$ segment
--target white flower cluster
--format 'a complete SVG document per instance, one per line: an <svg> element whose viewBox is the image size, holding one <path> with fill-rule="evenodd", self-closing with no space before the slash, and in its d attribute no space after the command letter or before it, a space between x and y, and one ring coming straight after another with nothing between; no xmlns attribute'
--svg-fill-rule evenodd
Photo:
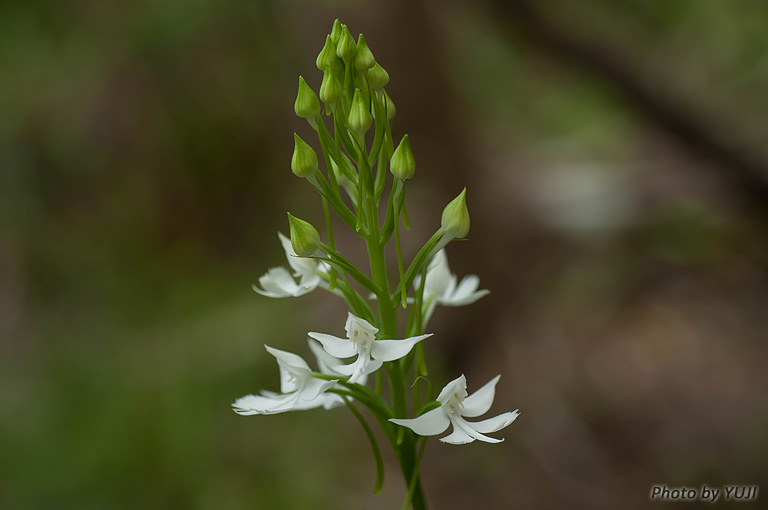
<svg viewBox="0 0 768 510"><path fill-rule="evenodd" d="M276 358L279 367L281 384L280 393L263 391L258 395L246 395L233 404L234 411L241 415L272 414L295 410L306 410L320 407L331 409L344 403L342 397L333 391L343 378L345 383L365 385L368 376L381 368L384 362L395 361L408 355L417 343L431 336L426 334L403 339L376 339L378 329L364 319L349 313L345 326L346 336L342 338L323 333L309 332L309 346L316 358L321 377L316 377L305 360L298 355L266 346L267 351ZM388 421L413 430L417 435L428 436L440 434L452 426L454 431L440 441L451 444L465 444L477 440L493 443L504 441L484 435L505 428L517 418L518 411L504 413L493 418L471 423L464 418L477 417L488 412L493 402L498 375L470 396L467 392L465 375L461 375L443 388L437 399L439 406L413 419L393 418ZM319 286L328 288L326 281L329 269L324 263L307 258L298 257L285 236L278 234L293 274L281 267L271 269L259 279L260 287L254 285L254 291L272 298L295 297L308 293ZM424 325L428 321L438 304L445 306L463 306L474 302L488 294L488 290L478 290L480 280L474 275L467 276L460 281L450 271L445 251L440 249L428 266L424 286ZM414 283L418 289L420 281Z"/></svg>

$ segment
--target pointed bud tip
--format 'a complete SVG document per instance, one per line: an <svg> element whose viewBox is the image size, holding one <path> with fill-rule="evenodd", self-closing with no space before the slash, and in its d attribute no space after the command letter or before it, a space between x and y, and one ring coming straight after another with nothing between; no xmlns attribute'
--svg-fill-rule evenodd
<svg viewBox="0 0 768 510"><path fill-rule="evenodd" d="M389 83L389 74L380 64L376 63L366 72L368 79L371 88L375 90L381 89Z"/></svg>
<svg viewBox="0 0 768 510"><path fill-rule="evenodd" d="M363 34L359 34L357 45L357 53L355 59L355 66L359 71L364 71L374 66L375 62L375 58L368 45Z"/></svg>
<svg viewBox="0 0 768 510"><path fill-rule="evenodd" d="M361 90L358 87L355 91L349 113L348 120L349 127L353 130L362 133L368 130L373 121L371 114L369 110L368 102L364 100Z"/></svg>
<svg viewBox="0 0 768 510"><path fill-rule="evenodd" d="M353 38L346 25L342 24L342 26L337 44L337 56L349 62L354 58L357 52L357 46Z"/></svg>
<svg viewBox="0 0 768 510"><path fill-rule="evenodd" d="M396 177L404 181L414 176L416 166L410 143L409 135L405 134L400 143L393 153L390 163L390 172Z"/></svg>
<svg viewBox="0 0 768 510"><path fill-rule="evenodd" d="M299 83L297 95L294 106L295 112L297 116L308 119L314 118L321 110L318 98L314 91L310 88L302 76L299 76Z"/></svg>
<svg viewBox="0 0 768 510"><path fill-rule="evenodd" d="M295 144L291 164L292 171L297 177L306 178L313 174L318 168L318 159L314 150L296 133L294 133L294 140Z"/></svg>
<svg viewBox="0 0 768 510"><path fill-rule="evenodd" d="M446 206L443 212L441 220L441 226L447 236L454 238L463 238L468 234L470 227L470 220L468 210L466 204L466 188L464 188L461 193Z"/></svg>
<svg viewBox="0 0 768 510"><path fill-rule="evenodd" d="M320 248L320 240L318 232L310 223L295 217L288 212L288 216L290 227L290 235L291 245L295 253L301 257L308 257L314 254Z"/></svg>

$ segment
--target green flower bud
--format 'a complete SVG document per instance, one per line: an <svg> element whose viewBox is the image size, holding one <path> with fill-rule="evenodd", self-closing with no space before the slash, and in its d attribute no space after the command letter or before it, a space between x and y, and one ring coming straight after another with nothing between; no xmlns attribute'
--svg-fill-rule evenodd
<svg viewBox="0 0 768 510"><path fill-rule="evenodd" d="M446 206L442 214L441 223L441 228L445 231L445 235L451 238L462 238L466 236L469 231L470 225L470 220L465 197L466 187L462 192Z"/></svg>
<svg viewBox="0 0 768 510"><path fill-rule="evenodd" d="M330 66L333 70L338 69L340 65L340 61L336 53L336 47L330 35L328 35L326 39L326 43L316 59L316 65L319 70L323 71Z"/></svg>
<svg viewBox="0 0 768 510"><path fill-rule="evenodd" d="M364 100L360 89L356 89L353 98L348 119L348 124L351 129L361 133L366 132L371 125L373 120L369 109L368 102Z"/></svg>
<svg viewBox="0 0 768 510"><path fill-rule="evenodd" d="M357 53L355 59L355 66L357 69L362 71L371 68L375 63L375 59L362 33L361 35L360 33L357 44Z"/></svg>
<svg viewBox="0 0 768 510"><path fill-rule="evenodd" d="M387 72L376 62L373 67L367 70L367 75L370 86L373 90L377 90L382 88L389 83L389 76Z"/></svg>
<svg viewBox="0 0 768 510"><path fill-rule="evenodd" d="M292 172L297 176L301 178L306 178L313 174L318 168L318 158L314 150L295 133L294 136L295 145L291 163Z"/></svg>
<svg viewBox="0 0 768 510"><path fill-rule="evenodd" d="M330 35L332 42L336 45L338 45L339 40L341 36L343 30L343 26L338 18L333 23L332 31Z"/></svg>
<svg viewBox="0 0 768 510"><path fill-rule="evenodd" d="M357 46L346 25L342 25L341 33L338 42L336 43L337 47L337 56L349 62L353 59L357 51Z"/></svg>
<svg viewBox="0 0 768 510"><path fill-rule="evenodd" d="M406 133L403 137L400 143L393 154L390 163L390 172L396 177L404 181L412 177L415 171L415 159L412 152L409 137Z"/></svg>
<svg viewBox="0 0 768 510"><path fill-rule="evenodd" d="M320 90L320 99L327 104L333 104L339 102L343 96L343 86L331 68L326 68L325 71Z"/></svg>
<svg viewBox="0 0 768 510"><path fill-rule="evenodd" d="M386 110L386 115L388 120L392 120L396 113L396 109L394 103L389 96L385 90L384 92L384 96L383 100L384 106Z"/></svg>
<svg viewBox="0 0 768 510"><path fill-rule="evenodd" d="M311 256L317 251L320 246L320 239L317 230L309 223L303 220L297 218L288 213L290 228L290 239L293 250L299 257L307 257Z"/></svg>
<svg viewBox="0 0 768 510"><path fill-rule="evenodd" d="M299 80L299 87L294 107L296 115L300 117L309 119L315 117L321 110L320 104L317 96L313 90L308 86L304 79L300 75Z"/></svg>

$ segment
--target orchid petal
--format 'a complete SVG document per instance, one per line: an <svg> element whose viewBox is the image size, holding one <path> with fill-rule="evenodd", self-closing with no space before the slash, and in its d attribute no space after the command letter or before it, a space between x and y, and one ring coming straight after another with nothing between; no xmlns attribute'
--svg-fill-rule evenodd
<svg viewBox="0 0 768 510"><path fill-rule="evenodd" d="M285 395L278 395L275 397L269 397L250 395L242 397L232 404L235 412L242 415L267 414L273 414L289 410L291 401L296 399L296 393Z"/></svg>
<svg viewBox="0 0 768 510"><path fill-rule="evenodd" d="M296 296L306 293L301 290L286 269L281 267L276 267L268 270L268 272L259 278L260 289L256 284L252 286L253 290L258 293L267 297L280 298Z"/></svg>
<svg viewBox="0 0 768 510"><path fill-rule="evenodd" d="M311 371L310 368L304 359L293 353L273 348L265 344L265 349L278 360L278 364L283 365L290 369L308 373Z"/></svg>
<svg viewBox="0 0 768 510"><path fill-rule="evenodd" d="M451 420L451 424L453 425L453 432L449 435L445 437L439 439L441 442L456 445L467 444L472 442L476 439L471 436L463 429L457 426L455 420Z"/></svg>
<svg viewBox="0 0 768 510"><path fill-rule="evenodd" d="M475 439L485 442L492 443L499 443L504 441L504 439L498 439L486 436L481 433L474 428L472 423L469 423L459 416L460 417L456 417L451 421L454 427L454 431L460 429L468 435Z"/></svg>
<svg viewBox="0 0 768 510"><path fill-rule="evenodd" d="M333 368L343 364L341 360L331 355L327 352L325 350L319 342L312 340L308 340L308 344L316 359L320 371L325 374L334 375L337 373Z"/></svg>
<svg viewBox="0 0 768 510"><path fill-rule="evenodd" d="M463 401L467 394L466 389L466 378L463 374L445 385L436 399L442 404L446 404L451 397L457 395L459 401Z"/></svg>
<svg viewBox="0 0 768 510"><path fill-rule="evenodd" d="M384 361L391 361L402 358L410 352L415 344L433 335L431 334L426 334L400 340L377 340L372 343L371 356L376 359Z"/></svg>
<svg viewBox="0 0 768 510"><path fill-rule="evenodd" d="M449 295L440 300L442 305L455 307L464 306L475 302L491 292L487 290L476 291L479 285L479 277L475 275L467 275L462 280L454 291Z"/></svg>
<svg viewBox="0 0 768 510"><path fill-rule="evenodd" d="M350 376L348 380L349 383L358 383L366 376L382 367L383 362L380 360L371 360L370 358L361 356L356 362L352 364L355 367L353 372Z"/></svg>
<svg viewBox="0 0 768 510"><path fill-rule="evenodd" d="M278 232L278 236L285 252L287 261L296 274L296 276L303 276L314 275L317 264L313 259L309 258L298 257L293 249L289 238Z"/></svg>
<svg viewBox="0 0 768 510"><path fill-rule="evenodd" d="M328 334L313 332L307 334L321 343L326 351L331 355L338 358L347 358L356 355L357 351L353 343L346 339L342 339Z"/></svg>
<svg viewBox="0 0 768 510"><path fill-rule="evenodd" d="M479 416L487 412L492 405L495 394L495 387L501 376L497 375L482 387L464 399L462 408L460 412L462 416L469 417L474 417Z"/></svg>
<svg viewBox="0 0 768 510"><path fill-rule="evenodd" d="M430 295L438 296L442 295L449 283L451 274L449 268L446 254L444 250L440 250L433 258L428 266L425 284L425 294Z"/></svg>
<svg viewBox="0 0 768 510"><path fill-rule="evenodd" d="M502 429L513 423L519 414L519 411L517 411L504 413L498 416L477 422L470 423L470 426L475 430L481 433L491 433Z"/></svg>
<svg viewBox="0 0 768 510"><path fill-rule="evenodd" d="M417 434L423 436L430 436L440 434L446 430L450 423L444 409L440 407L427 412L416 418L412 419L389 419L389 421L398 425L406 427L410 429Z"/></svg>
<svg viewBox="0 0 768 510"><path fill-rule="evenodd" d="M310 377L300 391L301 395L299 400L306 401L314 401L324 392L334 386L339 381L337 380L328 381Z"/></svg>

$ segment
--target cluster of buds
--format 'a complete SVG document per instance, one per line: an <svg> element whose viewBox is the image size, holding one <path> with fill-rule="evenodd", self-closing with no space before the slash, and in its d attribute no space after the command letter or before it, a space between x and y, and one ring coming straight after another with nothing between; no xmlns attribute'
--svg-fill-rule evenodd
<svg viewBox="0 0 768 510"><path fill-rule="evenodd" d="M449 269L445 248L452 240L466 238L470 225L465 189L443 209L440 225L406 268L400 249L400 224L409 229L405 200L406 181L414 177L416 162L407 133L396 146L392 128L396 108L385 88L390 78L386 70L377 62L362 33L356 42L345 25L336 20L315 63L323 75L318 93L300 76L294 112L309 122L321 149L322 159L297 133L290 170L320 193L328 242L323 242L315 226L288 213L290 236L278 235L292 272L284 267L271 268L254 287L255 292L274 298L296 297L321 288L345 300L349 308L344 338L322 333L309 333L309 346L317 360L318 370L314 372L300 356L267 347L279 364L282 384L280 393L269 392L243 397L233 404L236 412L247 415L346 405L360 421L372 445L379 475L377 490L382 486L383 467L376 439L356 405L364 405L378 421L396 453L408 487L405 507L426 508L417 471L427 436L441 434L452 424L453 432L440 440L452 444L464 444L477 440L493 443L502 441L485 435L510 425L519 413L509 412L477 423L463 419L481 415L490 410L499 376L468 397L464 375L447 384L435 399L422 341L433 335L423 333L437 306L467 306L489 293L479 289L479 279L471 274L460 281ZM335 245L331 210L366 243L371 267L362 270L349 261ZM394 238L398 283L392 286L385 257L385 246ZM399 334L397 316L399 307L409 310L405 335ZM385 214L381 218L379 205L389 189ZM385 375L389 386L389 400L382 391ZM369 376L375 377L375 388L367 387ZM412 405L415 417L408 417Z"/></svg>

